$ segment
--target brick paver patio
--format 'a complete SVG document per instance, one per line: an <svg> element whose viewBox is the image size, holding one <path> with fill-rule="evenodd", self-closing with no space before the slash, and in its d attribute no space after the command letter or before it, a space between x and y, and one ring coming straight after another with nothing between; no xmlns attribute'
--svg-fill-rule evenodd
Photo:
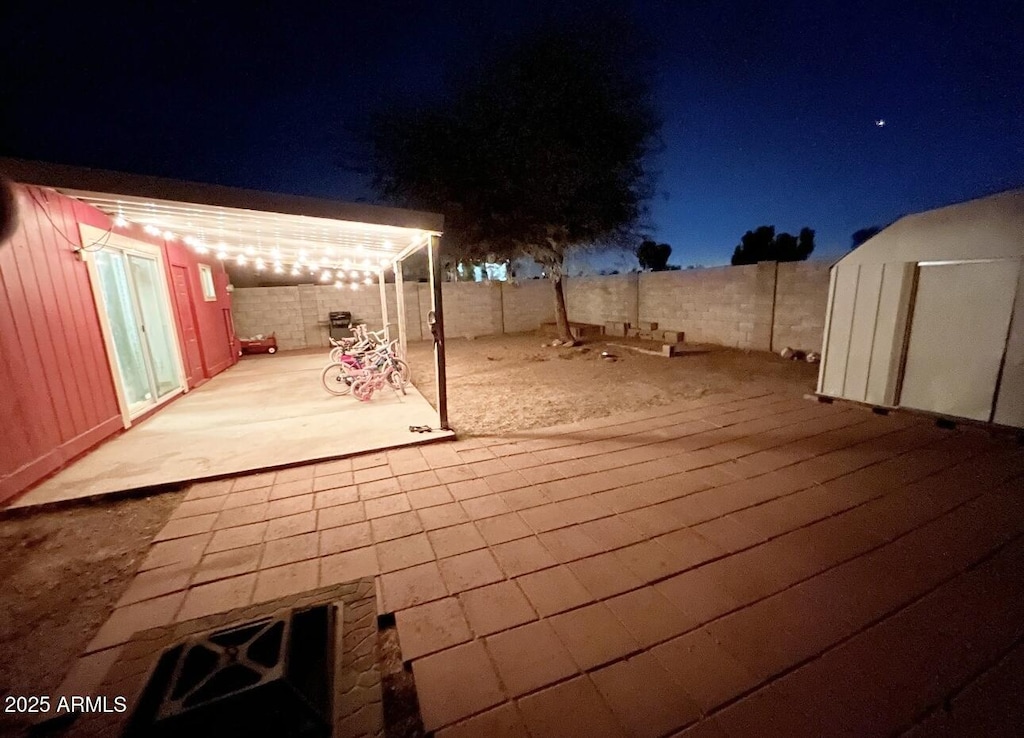
<svg viewBox="0 0 1024 738"><path fill-rule="evenodd" d="M382 612L394 613L404 659L411 662L425 726L440 736L689 736L1019 734L1024 684L1024 448L975 429L943 430L923 418L900 414L883 417L862 409L777 395L717 395L645 412L501 438L464 440L195 485L154 543L138 574L76 668L77 675L100 672L134 632L366 576L379 575Z"/></svg>

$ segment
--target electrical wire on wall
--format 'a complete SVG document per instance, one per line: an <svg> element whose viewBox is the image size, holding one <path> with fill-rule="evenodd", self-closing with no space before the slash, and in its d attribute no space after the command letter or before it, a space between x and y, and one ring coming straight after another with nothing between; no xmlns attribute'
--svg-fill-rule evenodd
<svg viewBox="0 0 1024 738"><path fill-rule="evenodd" d="M38 206L52 226L55 232L74 248L72 249L76 254L82 252L90 253L102 250L108 243L113 231L113 226L105 231L103 235L98 239L87 245L84 245L66 235L57 225L51 216L49 210L49 203L41 200L32 189L28 189L29 195Z"/></svg>

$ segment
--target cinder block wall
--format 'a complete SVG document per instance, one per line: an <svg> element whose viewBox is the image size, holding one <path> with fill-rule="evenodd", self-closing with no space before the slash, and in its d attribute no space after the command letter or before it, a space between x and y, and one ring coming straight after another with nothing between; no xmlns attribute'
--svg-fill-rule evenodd
<svg viewBox="0 0 1024 738"><path fill-rule="evenodd" d="M754 348L755 309L758 281L758 266L739 266L639 274L639 321L644 322L656 322L660 329L685 331L687 342L710 343L741 348ZM764 317L770 320L770 312Z"/></svg>
<svg viewBox="0 0 1024 738"><path fill-rule="evenodd" d="M505 333L514 333L535 330L543 323L555 321L554 290L550 281L546 279L539 280L526 280L515 283L503 284L500 291L501 297L502 321Z"/></svg>
<svg viewBox="0 0 1024 738"><path fill-rule="evenodd" d="M820 351L823 343L824 321L827 303L829 282L829 264L824 262L779 263L775 302L772 350L778 351L788 346L799 349Z"/></svg>
<svg viewBox="0 0 1024 738"><path fill-rule="evenodd" d="M821 348L829 275L828 263L799 262L567 279L566 296L570 321L598 324L609 322L656 322L661 329L685 331L689 343L709 343L754 350L778 350L785 346L815 351ZM334 310L347 310L375 331L383 326L378 285L338 289L331 285L303 285L296 287L236 288L232 306L239 336L276 332L281 348L327 347L327 314ZM442 284L447 335L454 337L479 336L535 330L541 323L554 321L554 294L549 280L527 280L516 284L459 282ZM429 339L430 286L426 283L409 283L404 286L408 340ZM395 285L388 284L388 323L398 325Z"/></svg>
<svg viewBox="0 0 1024 738"><path fill-rule="evenodd" d="M606 322L625 322L636 323L638 319L638 278L639 274L622 274L608 276L571 278L566 280L566 304L571 321L601 325Z"/></svg>
<svg viewBox="0 0 1024 738"><path fill-rule="evenodd" d="M275 333L280 349L293 349L306 347L306 338L300 304L298 286L246 288L235 289L232 295L232 313L237 335L241 338L247 338L259 334L267 335Z"/></svg>

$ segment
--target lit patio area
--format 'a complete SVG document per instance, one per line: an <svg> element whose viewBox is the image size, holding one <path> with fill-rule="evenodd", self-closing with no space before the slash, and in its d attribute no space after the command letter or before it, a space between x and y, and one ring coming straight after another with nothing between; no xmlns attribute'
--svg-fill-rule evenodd
<svg viewBox="0 0 1024 738"><path fill-rule="evenodd" d="M454 433L437 429L437 413L412 385L404 397L388 389L377 393L370 402L360 402L351 396L333 397L322 388L319 375L327 359L323 350L250 356L127 431L105 443L14 501L11 508L49 504L94 496L190 482L304 463L341 458L358 454L451 438ZM411 433L409 426L432 426L432 433ZM420 367L421 372L431 371L432 367Z"/></svg>
<svg viewBox="0 0 1024 738"><path fill-rule="evenodd" d="M978 429L943 430L918 415L879 416L859 407L819 404L788 395L747 393L712 396L626 415L501 437L467 439L195 485L158 536L110 618L95 636L58 694L124 694L135 704L154 640L250 619L273 603L331 596L354 581L376 598L376 614L393 614L402 660L410 664L424 728L439 736L683 736L725 738L756 736L1014 735L1019 732L1024 668L1024 501L1021 497L1024 449ZM122 716L91 714L79 719L80 735L111 735ZM371 734L383 724L379 701L353 718ZM342 718L337 735L363 734ZM380 685L375 663L361 685Z"/></svg>

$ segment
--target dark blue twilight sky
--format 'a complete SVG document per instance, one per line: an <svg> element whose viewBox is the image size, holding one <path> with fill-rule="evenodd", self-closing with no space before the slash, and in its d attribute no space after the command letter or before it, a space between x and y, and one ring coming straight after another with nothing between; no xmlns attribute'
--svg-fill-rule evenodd
<svg viewBox="0 0 1024 738"><path fill-rule="evenodd" d="M608 4L628 12L651 41L656 99L664 116L657 196L649 203L654 236L673 245L673 264L725 264L743 231L765 223L794 232L807 224L818 233L816 257L831 258L847 249L852 231L912 212L1024 184L1024 9L1018 0L900 2L635 1ZM209 2L97 4L13 0L0 9L4 87L0 92L0 154L270 190L372 201L364 179L339 164L361 160L344 130L384 101L428 101L440 94L447 68L474 63L483 49L555 17L585 25L596 4L528 0L403 2L257 3L259 10L210 9Z"/></svg>

